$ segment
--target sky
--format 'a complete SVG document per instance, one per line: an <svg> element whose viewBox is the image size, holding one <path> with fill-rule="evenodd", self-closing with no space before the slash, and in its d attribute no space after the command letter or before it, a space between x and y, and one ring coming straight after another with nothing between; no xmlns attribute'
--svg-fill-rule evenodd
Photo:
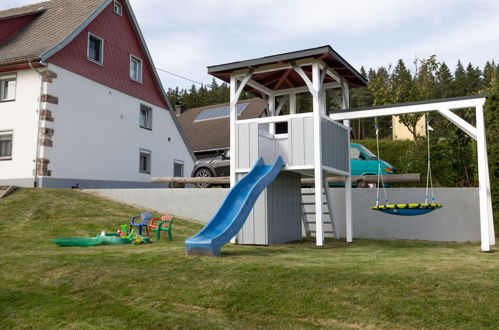
<svg viewBox="0 0 499 330"><path fill-rule="evenodd" d="M207 66L215 65L326 45L330 45L356 69L394 65L401 58L412 68L414 60L436 55L438 60L445 61L453 70L459 58L465 65L469 62L482 68L487 60L499 61L499 0L320 0L182 0L130 0L150 52L157 67L208 85L213 78L207 74ZM194 83L160 71L159 74L165 88L188 88ZM0 10L38 2L37 0L0 0Z"/></svg>

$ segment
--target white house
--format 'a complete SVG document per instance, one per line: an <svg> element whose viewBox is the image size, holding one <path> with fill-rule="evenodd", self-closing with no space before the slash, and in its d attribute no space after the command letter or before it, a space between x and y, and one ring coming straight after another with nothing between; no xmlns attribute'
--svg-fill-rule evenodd
<svg viewBox="0 0 499 330"><path fill-rule="evenodd" d="M191 174L195 159L164 91L128 0L53 0L33 5L0 11L0 185L12 184L22 186L100 188L127 187L150 187L149 179L153 176L182 176Z"/></svg>

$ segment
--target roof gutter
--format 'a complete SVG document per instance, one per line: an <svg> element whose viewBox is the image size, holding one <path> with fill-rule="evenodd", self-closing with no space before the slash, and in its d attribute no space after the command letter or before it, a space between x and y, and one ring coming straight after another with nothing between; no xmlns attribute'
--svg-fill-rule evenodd
<svg viewBox="0 0 499 330"><path fill-rule="evenodd" d="M31 63L36 62L40 62L41 59L40 56L35 56L37 57L31 57L14 59L0 62L0 67L17 65L22 64L29 64L30 68L31 67Z"/></svg>

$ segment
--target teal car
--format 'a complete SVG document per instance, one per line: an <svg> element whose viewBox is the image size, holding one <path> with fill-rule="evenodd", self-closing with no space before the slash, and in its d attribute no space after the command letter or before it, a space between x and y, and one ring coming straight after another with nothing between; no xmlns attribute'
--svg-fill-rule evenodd
<svg viewBox="0 0 499 330"><path fill-rule="evenodd" d="M355 143L351 143L350 146L351 172L352 176L373 175L378 175L378 159L376 155L364 146L361 144ZM384 160L380 160L381 170L382 175L388 175L396 173L395 168L390 164ZM357 182L354 182L354 185L357 185Z"/></svg>

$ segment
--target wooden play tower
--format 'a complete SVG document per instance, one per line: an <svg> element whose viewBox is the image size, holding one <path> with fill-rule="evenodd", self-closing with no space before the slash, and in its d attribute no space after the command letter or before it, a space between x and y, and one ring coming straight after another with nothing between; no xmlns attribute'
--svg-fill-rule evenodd
<svg viewBox="0 0 499 330"><path fill-rule="evenodd" d="M349 88L366 86L366 80L349 64L329 46L316 48L221 65L208 67L208 73L230 83L230 109L231 187L248 172L259 157L263 157L266 163L271 163L277 155L284 159L285 165L279 179L268 188L255 205L252 213L241 231L235 239L235 243L248 244L265 244L280 243L301 238L300 203L300 177L305 176L314 177L315 184L316 244L320 247L324 242L324 215L323 192L326 196L327 206L332 210L331 196L326 181L327 176L345 176L346 238L349 243L352 239L351 186L349 151L350 135L349 120L345 120L341 123L330 118L326 109L326 90L330 89L333 97L341 109L349 109ZM261 96L266 105L267 117L254 119L238 120L237 115L236 104L243 90ZM296 96L301 93L310 93L312 97L312 111L297 113ZM289 115L283 115L281 111L287 103L289 107Z"/></svg>

